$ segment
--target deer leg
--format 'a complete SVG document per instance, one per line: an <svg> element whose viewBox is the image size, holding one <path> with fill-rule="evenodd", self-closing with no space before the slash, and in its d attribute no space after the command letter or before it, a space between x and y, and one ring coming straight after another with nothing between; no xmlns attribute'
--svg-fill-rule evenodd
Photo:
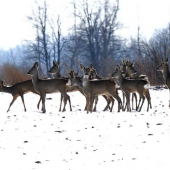
<svg viewBox="0 0 170 170"><path fill-rule="evenodd" d="M69 103L70 109L70 111L72 111L71 102L70 97L71 96L67 95Z"/></svg>
<svg viewBox="0 0 170 170"><path fill-rule="evenodd" d="M110 95L115 98L118 102L118 111L119 113L121 108L122 110L123 105L122 107L122 103L121 100L118 94L114 91L110 94Z"/></svg>
<svg viewBox="0 0 170 170"><path fill-rule="evenodd" d="M122 93L123 97L123 103L122 108L124 112L125 110L126 105L125 102L125 97L126 99L124 92ZM125 105L125 106L124 107L124 105Z"/></svg>
<svg viewBox="0 0 170 170"><path fill-rule="evenodd" d="M62 112L66 111L65 107L67 103L67 97L64 96L64 106Z"/></svg>
<svg viewBox="0 0 170 170"><path fill-rule="evenodd" d="M111 101L107 96L103 95L102 95L105 99L107 102L107 104L103 111L105 111L109 109L110 110L111 109L110 106Z"/></svg>
<svg viewBox="0 0 170 170"><path fill-rule="evenodd" d="M66 108L67 100L69 101L70 111L72 111L71 105L70 96L65 93L63 94L62 94L64 98L64 106L62 112L66 111L65 106Z"/></svg>
<svg viewBox="0 0 170 170"><path fill-rule="evenodd" d="M135 93L132 93L132 110L134 110L134 106L133 103L134 99L134 95L133 94Z"/></svg>
<svg viewBox="0 0 170 170"><path fill-rule="evenodd" d="M132 93L132 110L134 110L134 99L135 97L136 109L137 111L137 97L136 93Z"/></svg>
<svg viewBox="0 0 170 170"><path fill-rule="evenodd" d="M21 96L22 102L24 106L24 110L26 113L26 109L24 99L23 94L19 95Z"/></svg>
<svg viewBox="0 0 170 170"><path fill-rule="evenodd" d="M46 94L41 94L42 104L42 112L45 113L46 111L45 104Z"/></svg>
<svg viewBox="0 0 170 170"><path fill-rule="evenodd" d="M126 92L126 98L127 110L129 112L131 112L130 103L130 93L128 92Z"/></svg>
<svg viewBox="0 0 170 170"><path fill-rule="evenodd" d="M140 97L137 108L137 112L138 111L141 101L141 97Z"/></svg>
<svg viewBox="0 0 170 170"><path fill-rule="evenodd" d="M95 105L93 109L93 112L96 112L96 108L98 101L98 96L95 96L94 101L95 99Z"/></svg>
<svg viewBox="0 0 170 170"><path fill-rule="evenodd" d="M109 101L111 101L112 102L110 110L110 112L112 112L114 104L114 100L115 101L113 97L109 95L108 97Z"/></svg>
<svg viewBox="0 0 170 170"><path fill-rule="evenodd" d="M127 103L126 102L125 107L123 111L125 111L127 107Z"/></svg>
<svg viewBox="0 0 170 170"><path fill-rule="evenodd" d="M13 96L13 98L11 102L7 111L8 113L10 109L10 108L17 98L18 97Z"/></svg>
<svg viewBox="0 0 170 170"><path fill-rule="evenodd" d="M146 90L145 96L147 100L147 104L148 102L147 107L147 113L149 111L150 101L150 96L149 98L148 94Z"/></svg>
<svg viewBox="0 0 170 170"><path fill-rule="evenodd" d="M84 109L86 112L87 108L88 104L87 106L88 100L86 96L85 95L86 100L86 104Z"/></svg>
<svg viewBox="0 0 170 170"><path fill-rule="evenodd" d="M94 99L94 96L90 95L90 101L89 106L91 114L92 112L93 103Z"/></svg>
<svg viewBox="0 0 170 170"><path fill-rule="evenodd" d="M39 109L39 107L41 100L41 96L37 105L37 109Z"/></svg>
<svg viewBox="0 0 170 170"><path fill-rule="evenodd" d="M148 104L147 109L147 113L149 111L149 107L152 108L151 101L151 99L150 94L148 89L146 90L144 90L144 94L147 100Z"/></svg>
<svg viewBox="0 0 170 170"><path fill-rule="evenodd" d="M90 98L91 97L87 96L87 105L86 103L87 107L87 113L89 113L90 107Z"/></svg>
<svg viewBox="0 0 170 170"><path fill-rule="evenodd" d="M137 109L137 94L135 92L134 95L136 103L136 111Z"/></svg>
<svg viewBox="0 0 170 170"><path fill-rule="evenodd" d="M61 93L60 100L60 106L59 111L61 111L62 104L63 98L62 94Z"/></svg>
<svg viewBox="0 0 170 170"><path fill-rule="evenodd" d="M147 92L149 99L149 103L151 110L152 108L151 99L150 94L148 89L147 88Z"/></svg>
<svg viewBox="0 0 170 170"><path fill-rule="evenodd" d="M145 100L145 96L143 95L140 96L140 97L142 100L142 102L140 107L138 111L140 112L142 108L143 104Z"/></svg>

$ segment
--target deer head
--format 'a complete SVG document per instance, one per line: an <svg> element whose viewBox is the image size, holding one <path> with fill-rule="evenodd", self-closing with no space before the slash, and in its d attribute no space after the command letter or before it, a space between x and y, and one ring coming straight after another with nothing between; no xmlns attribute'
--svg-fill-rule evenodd
<svg viewBox="0 0 170 170"><path fill-rule="evenodd" d="M38 62L35 62L33 66L29 71L27 74L33 76L36 71L37 73L38 66L39 66Z"/></svg>

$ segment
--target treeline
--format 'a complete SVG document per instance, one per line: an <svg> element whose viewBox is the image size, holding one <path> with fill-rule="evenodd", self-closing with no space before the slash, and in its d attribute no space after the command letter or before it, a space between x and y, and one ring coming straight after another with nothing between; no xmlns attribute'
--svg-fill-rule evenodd
<svg viewBox="0 0 170 170"><path fill-rule="evenodd" d="M1 62L0 73L1 78L5 80L7 84L13 84L19 81L22 81L29 78L26 73L35 61L38 61L40 65L40 76L45 77L49 76L48 71L51 66L53 60L60 61L61 71L61 75L67 75L68 69L73 69L81 74L79 64L88 65L92 63L100 76L110 76L114 70L115 66L124 58L128 57L130 60L135 60L135 67L139 73L148 75L151 84L165 84L161 74L155 70L157 66L158 66L165 56L169 57L170 49L169 51L170 43L170 23L166 28L155 31L154 35L148 40L144 39L140 34L140 27L138 27L137 32L138 33L136 37L129 40L124 39L123 36L118 35L117 31L121 29L123 23L120 23L118 18L119 8L119 0L112 2L108 0L98 1L92 4L87 0L82 0L77 3L70 4L72 8L72 17L73 23L69 30L67 35L64 35L62 31L62 24L68 21L62 20L60 15L52 17L48 14L49 8L46 0L41 6L38 2L33 10L32 15L28 17L28 20L32 25L35 32L35 36L34 40L26 40L23 46L14 48L7 51L0 50L0 57L3 62Z"/></svg>

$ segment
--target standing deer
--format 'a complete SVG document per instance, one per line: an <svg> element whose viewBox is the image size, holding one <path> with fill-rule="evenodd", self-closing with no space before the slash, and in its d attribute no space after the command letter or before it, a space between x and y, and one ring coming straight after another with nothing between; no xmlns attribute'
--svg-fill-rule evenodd
<svg viewBox="0 0 170 170"><path fill-rule="evenodd" d="M104 80L94 81L90 81L90 71L92 67L92 65L89 66L91 67L85 68L81 63L80 65L81 69L83 72L83 81L82 83L83 87L83 91L87 98L88 103L87 112L88 113L89 111L92 112L92 108L94 99L94 97L100 95L104 95L108 97L112 102L113 105L114 101L113 98L115 98L118 102L118 111L119 113L122 105L121 100L116 91L115 82L114 82L110 80ZM111 110L112 112L112 107ZM111 96L113 97L110 97Z"/></svg>
<svg viewBox="0 0 170 170"><path fill-rule="evenodd" d="M126 77L130 79L143 80L145 80L149 82L149 80L147 76L145 75L138 74L134 67L134 62L135 64L134 60L133 62L128 61L130 60L126 60L124 61L125 69L123 71L126 73L124 74L125 76ZM152 108L151 101L151 97L149 91L149 89L145 89L144 92L144 94L146 98L148 103L147 110L148 111L149 111L149 107ZM133 93L132 96L132 110L133 108L133 98L135 98L136 100L136 108L137 110L137 98L136 93Z"/></svg>
<svg viewBox="0 0 170 170"><path fill-rule="evenodd" d="M53 78L55 79L59 79L59 78L63 79L63 78L69 81L69 77L61 77L60 72L60 64L58 60L58 62L54 61L53 62L53 66L50 68L49 73L52 74ZM70 92L79 91L80 89L76 86L72 87L68 84L70 83L67 84L66 92ZM61 96L60 101L60 106L59 111L61 111L62 104L63 98L62 94Z"/></svg>
<svg viewBox="0 0 170 170"><path fill-rule="evenodd" d="M130 77L129 72L128 74L127 68L128 60L123 59L123 62L120 62L120 66L123 73L123 75L124 77L129 79ZM135 98L136 106L136 111L137 109L137 96L135 92L133 93L132 94L132 109L134 109L134 104L133 106L134 102L134 98ZM125 96L123 92L123 107L125 111L125 108L126 104L124 107L125 101ZM136 70L133 70L134 75L136 72Z"/></svg>
<svg viewBox="0 0 170 170"><path fill-rule="evenodd" d="M24 111L26 111L26 108L24 100L24 94L29 93L27 92L32 92L38 94L34 89L34 87L31 80L26 80L28 81L22 81L24 82L17 83L14 85L10 87L7 87L3 85L3 81L0 81L0 92L10 93L13 97L12 101L11 102L7 111L7 113L10 109L10 108L15 101L19 96L21 97L24 108ZM41 97L37 105L37 108L39 108L39 103L40 105Z"/></svg>
<svg viewBox="0 0 170 170"><path fill-rule="evenodd" d="M85 96L86 99L86 103L84 111L85 110L87 110L87 99L88 101L87 97L84 95L82 83L82 80L79 76L78 78L78 73L75 73L74 70L72 70L69 72L68 73L70 76L70 85L71 87L75 87L76 86L79 90L80 93L84 96ZM96 105L98 101L98 97L95 97L95 107L94 108L96 108ZM97 111L94 109L93 109L93 111Z"/></svg>
<svg viewBox="0 0 170 170"><path fill-rule="evenodd" d="M94 68L91 68L91 70L90 70L90 80L101 80L105 78L103 78L97 75L97 73L96 70ZM107 98L107 96L104 95L102 95L105 99L107 101L107 104L103 111L105 111L109 108L111 110L109 105L111 101L109 100L109 98ZM95 109L92 110L96 110L96 106L97 104L95 105ZM105 79L106 80L106 79ZM108 79L107 79L108 80ZM110 96L111 97L111 96Z"/></svg>
<svg viewBox="0 0 170 170"><path fill-rule="evenodd" d="M165 82L165 83L169 90L169 108L170 106L170 74L168 66L168 58L167 58L157 67L157 71L161 71L163 75Z"/></svg>
<svg viewBox="0 0 170 170"><path fill-rule="evenodd" d="M119 66L117 66L114 73L112 75L113 78L116 78L120 86L121 90L125 93L126 99L127 111L131 111L130 104L130 93L138 92L137 93L139 94L140 98L137 110L140 111L141 111L145 98L144 91L146 89L150 86L149 85L148 81L144 80L136 80L132 79L132 80L124 78L124 75L123 77L122 72ZM140 105L141 102L141 107ZM142 103L141 101L142 99Z"/></svg>
<svg viewBox="0 0 170 170"><path fill-rule="evenodd" d="M88 97L87 99L86 95L84 95L83 90L82 80L79 76L78 78L78 73L76 73L72 70L71 72L72 76L71 75L70 80L71 86L78 86L79 89L80 87L80 92L86 97L86 103L85 110L87 110L87 105L88 101L87 103ZM93 109L94 113L96 110L96 106L98 102L98 97L96 94L94 101L95 99L95 105ZM106 99L107 103L107 104L103 111L105 111L109 108L111 110L113 110L109 107L110 101L108 102L106 98L104 97ZM113 107L114 102L112 105L112 109Z"/></svg>
<svg viewBox="0 0 170 170"><path fill-rule="evenodd" d="M51 93L60 92L64 98L64 106L62 111L65 111L65 107L68 99L70 106L70 111L72 111L71 106L70 98L68 94L67 96L66 89L67 85L66 85L68 82L68 80L62 79L52 79L42 80L38 78L38 62L35 62L35 63L32 68L31 68L27 74L32 76L32 82L34 86L35 91L39 94L42 100L42 110L44 114L46 112L45 103L46 95L47 93Z"/></svg>

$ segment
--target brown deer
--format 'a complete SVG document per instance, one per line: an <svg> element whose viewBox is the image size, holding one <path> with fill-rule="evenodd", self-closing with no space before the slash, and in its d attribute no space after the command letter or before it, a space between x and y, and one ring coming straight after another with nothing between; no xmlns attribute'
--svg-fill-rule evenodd
<svg viewBox="0 0 170 170"><path fill-rule="evenodd" d="M78 73L75 73L74 70L69 70L71 71L67 73L70 75L70 79L69 82L70 80L70 85L71 87L75 87L76 86L79 90L79 91L82 95L86 97L85 95L84 95L82 83L82 80L79 76L78 78ZM93 111L96 111L96 106L98 101L98 97L95 97L95 105ZM83 110L87 110L87 98L86 98L86 102L85 109Z"/></svg>
<svg viewBox="0 0 170 170"><path fill-rule="evenodd" d="M105 79L106 80L107 79L108 81L108 78L103 78L99 76L98 75L96 71L96 69L92 68L90 70L90 80L101 80ZM111 110L110 106L109 106L111 102L111 100L108 100L110 99L106 97L108 96L102 95L105 99L107 102L107 104L103 111L105 111L109 109L110 110ZM97 103L95 106L96 107ZM96 108L94 109L96 110Z"/></svg>
<svg viewBox="0 0 170 170"><path fill-rule="evenodd" d="M10 87L7 87L3 85L3 81L0 81L0 92L10 93L13 97L12 101L11 102L7 111L7 113L10 109L10 108L15 101L19 96L21 97L24 108L24 111L26 111L26 108L24 100L24 94L29 93L27 92L32 92L38 94L34 89L34 87L32 83L32 80L28 80L26 81L25 81L17 83L14 85ZM37 108L39 108L39 103L40 105L41 97L37 105Z"/></svg>
<svg viewBox="0 0 170 170"><path fill-rule="evenodd" d="M145 80L149 82L149 80L147 76L148 75L142 75L138 73L137 72L134 67L135 62L133 62L135 61L131 62L128 60L124 60L125 69L122 70L126 73L124 74L125 76L126 77L130 79L143 80ZM146 98L148 103L147 110L148 111L149 111L149 107L152 108L151 99L150 92L149 94L149 89L145 89L144 92L144 94ZM132 110L133 108L133 98L135 98L136 102L136 110L137 108L137 98L136 93L133 93L132 96Z"/></svg>
<svg viewBox="0 0 170 170"><path fill-rule="evenodd" d="M124 61L120 62L120 66L123 73L123 75L124 77L129 79L130 77L129 72L128 74L127 68L128 60L124 59L122 60ZM132 109L134 109L134 100L135 98L136 106L136 111L137 109L137 96L135 92L133 93L132 94ZM123 107L125 111L125 96L123 92ZM137 70L133 70L134 75L136 71Z"/></svg>
<svg viewBox="0 0 170 170"><path fill-rule="evenodd" d="M120 86L121 90L125 93L126 99L127 111L131 111L130 104L130 93L138 92L137 93L139 94L140 98L139 103L137 109L137 111L141 111L145 98L145 97L144 93L145 89L149 88L149 82L145 80L137 80L131 79L133 80L127 79L122 75L122 71L120 67L118 66L117 66L114 73L112 75L113 78L116 78ZM141 106L140 104L141 102Z"/></svg>
<svg viewBox="0 0 170 170"><path fill-rule="evenodd" d="M66 110L65 107L68 99L70 106L70 111L72 111L71 106L70 98L66 91L68 80L62 79L51 79L43 80L38 78L38 62L35 62L35 63L32 68L31 68L27 74L32 76L32 82L34 86L35 91L39 94L42 100L42 110L44 114L46 112L45 103L46 95L47 93L51 93L60 92L64 98L64 106L62 111L64 111Z"/></svg>
<svg viewBox="0 0 170 170"><path fill-rule="evenodd" d="M85 110L87 110L87 102L88 104L87 100L88 100L86 96L84 95L83 90L82 80L79 76L78 78L78 73L75 73L73 69L71 74L73 75L70 77L70 82L71 86L78 86L80 88L80 92L86 97L86 105ZM96 106L98 102L98 97L96 94L94 101L95 99L95 105L93 109L94 113L96 110ZM106 99L107 103L107 104L103 111L106 111L109 107L110 111L111 109L109 106L110 102L108 102L108 100L104 97Z"/></svg>
<svg viewBox="0 0 170 170"><path fill-rule="evenodd" d="M157 71L161 71L163 75L163 77L165 81L165 83L169 90L169 108L170 106L170 74L168 66L168 58L167 58L157 67Z"/></svg>
<svg viewBox="0 0 170 170"><path fill-rule="evenodd" d="M87 98L88 103L87 112L88 113L89 111L92 112L92 107L94 99L94 97L100 95L104 95L108 97L112 102L112 106L114 103L113 97L118 101L118 111L119 113L122 105L121 100L116 91L115 82L110 80L103 80L95 81L91 80L90 82L90 71L92 67L92 65L89 66L91 67L84 67L81 63L80 66L83 72L83 81L82 83L83 87L83 91ZM111 110L112 112L112 107ZM110 97L111 95L112 97Z"/></svg>
<svg viewBox="0 0 170 170"><path fill-rule="evenodd" d="M62 77L60 74L60 63L58 60L57 63L54 59L53 62L53 66L50 68L49 73L52 74L53 78L55 79L59 79L59 78L63 79L63 78L69 81L69 77ZM70 92L79 91L80 90L77 86L71 87L68 83L67 86L66 92ZM60 101L60 106L59 111L61 111L62 104L63 98L62 94L61 96Z"/></svg>

